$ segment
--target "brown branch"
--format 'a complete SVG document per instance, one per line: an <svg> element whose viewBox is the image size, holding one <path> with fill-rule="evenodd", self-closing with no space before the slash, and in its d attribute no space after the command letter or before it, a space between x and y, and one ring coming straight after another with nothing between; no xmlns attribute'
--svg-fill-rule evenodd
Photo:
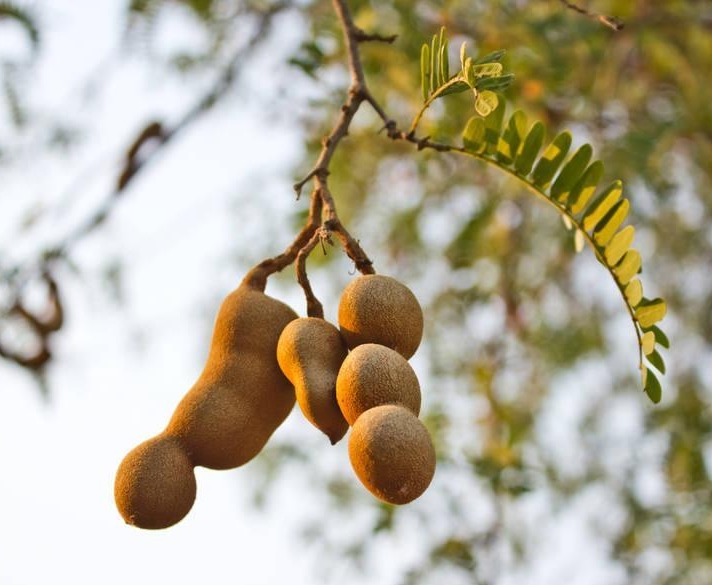
<svg viewBox="0 0 712 585"><path fill-rule="evenodd" d="M8 349L0 343L0 357L14 362L20 366L36 372L40 371L47 362L52 358L45 338L41 338L42 342L41 346L35 354L29 356L25 356L12 350Z"/></svg>
<svg viewBox="0 0 712 585"><path fill-rule="evenodd" d="M395 130L395 122L390 120L368 89L359 51L359 43L371 40L386 42L394 42L396 37L383 37L379 35L369 35L354 25L346 0L332 0L333 6L342 28L348 59L348 66L351 76L347 99L341 108L340 115L328 136L322 140L322 148L313 167L305 177L294 185L298 197L306 183L313 179L316 192L323 202L324 229L329 233L334 233L342 244L349 258L354 262L357 269L364 274L374 273L373 264L369 257L340 221L334 200L328 185L329 168L332 158L343 138L347 136L351 123L362 104L367 101L383 120L390 133ZM309 247L302 255L302 264L316 245L316 241L309 241ZM308 305L313 294L310 289L305 288Z"/></svg>
<svg viewBox="0 0 712 585"><path fill-rule="evenodd" d="M593 19L610 28L615 31L621 31L624 27L624 23L614 17L598 14L590 11L567 0L559 0L566 7L578 13Z"/></svg>
<svg viewBox="0 0 712 585"><path fill-rule="evenodd" d="M275 257L264 260L251 269L243 279L242 283L258 290L264 291L269 276L284 269L295 261L301 249L307 245L319 227L322 208L322 200L316 190L312 193L309 214L307 221L297 236L284 252Z"/></svg>

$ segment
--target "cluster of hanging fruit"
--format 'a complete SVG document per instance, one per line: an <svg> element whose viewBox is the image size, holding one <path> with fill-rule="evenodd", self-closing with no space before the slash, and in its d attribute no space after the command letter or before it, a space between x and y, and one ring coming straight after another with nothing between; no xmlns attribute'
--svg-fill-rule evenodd
<svg viewBox="0 0 712 585"><path fill-rule="evenodd" d="M157 529L174 525L190 511L196 496L195 466L228 470L244 464L257 455L297 401L305 417L336 444L352 426L348 448L352 468L365 487L384 502L404 505L421 495L430 484L435 470L435 453L427 428L418 420L421 398L418 380L408 361L419 346L423 329L423 313L413 293L395 279L380 275L362 275L353 280L342 293L338 312L339 328L321 318L299 318L289 306L267 295L246 281L224 299L217 316L207 362L198 380L179 403L164 431L131 450L119 465L115 482L116 506L126 522L142 528Z"/></svg>

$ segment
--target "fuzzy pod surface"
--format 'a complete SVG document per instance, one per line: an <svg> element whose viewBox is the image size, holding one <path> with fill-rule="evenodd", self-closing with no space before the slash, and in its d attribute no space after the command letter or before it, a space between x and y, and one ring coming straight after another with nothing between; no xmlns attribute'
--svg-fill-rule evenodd
<svg viewBox="0 0 712 585"><path fill-rule="evenodd" d="M406 407L417 417L420 411L421 401L420 387L416 374L406 359L396 351L380 344L367 343L358 346L351 351L342 364L336 382L336 398L341 411L349 424L353 425L361 414L377 406L394 404Z"/></svg>
<svg viewBox="0 0 712 585"><path fill-rule="evenodd" d="M217 315L209 353L205 367L199 378L177 406L165 432L180 439L185 446L194 464L214 469L228 469L242 465L254 457L264 446L271 435L289 414L295 402L294 388L278 367L276 349L280 334L287 324L298 317L296 313L287 305L244 283L225 298Z"/></svg>
<svg viewBox="0 0 712 585"><path fill-rule="evenodd" d="M408 359L415 353L421 341L423 330L423 314L419 303L410 289L395 279L387 276L370 274L357 277L347 285L341 295L338 311L338 319L342 335L350 349L365 343L376 343L392 348Z"/></svg>
<svg viewBox="0 0 712 585"><path fill-rule="evenodd" d="M121 515L127 523L145 529L157 529L166 528L178 522L190 511L196 497L196 481L192 463L180 442L176 438L161 434L142 443L129 452L122 461L117 471L114 487L115 502Z"/></svg>
<svg viewBox="0 0 712 585"><path fill-rule="evenodd" d="M435 451L427 429L411 411L401 406L387 405L374 408L365 412L356 420L351 433L348 447L351 464L357 476L365 487L378 498L388 503L400 505L408 503L420 496L428 487L434 475L436 460Z"/></svg>
<svg viewBox="0 0 712 585"><path fill-rule="evenodd" d="M321 318L307 317L297 319L289 323L282 332L277 347L277 359L282 371L295 387L296 400L305 417L316 427L326 434L332 444L338 442L345 434L349 426L340 409L336 397L336 378L348 351L337 327Z"/></svg>

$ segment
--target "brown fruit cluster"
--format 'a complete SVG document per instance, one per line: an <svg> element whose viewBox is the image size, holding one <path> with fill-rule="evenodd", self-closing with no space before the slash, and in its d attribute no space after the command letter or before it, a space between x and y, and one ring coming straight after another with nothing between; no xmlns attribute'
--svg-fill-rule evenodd
<svg viewBox="0 0 712 585"><path fill-rule="evenodd" d="M336 380L336 396L338 404L348 422L353 426L349 441L349 455L353 469L365 487L381 500L393 504L405 504L420 496L430 484L435 470L435 451L426 427L418 420L421 398L418 380L407 360L414 354L421 341L423 326L422 310L413 293L406 286L391 278L378 275L366 275L356 279L343 291L338 310L341 332L351 352L342 364Z"/></svg>
<svg viewBox="0 0 712 585"><path fill-rule="evenodd" d="M254 457L263 447L271 435L291 411L295 401L293 388L278 366L276 356L277 341L285 326L298 316L287 305L243 283L224 299L217 316L207 363L198 380L179 403L167 427L162 433L133 449L119 465L115 482L115 500L119 511L127 523L144 528L165 528L181 520L192 507L197 492L193 467L198 465L214 469L228 469L242 465Z"/></svg>
<svg viewBox="0 0 712 585"><path fill-rule="evenodd" d="M427 431L418 418L421 397L418 380L407 360L419 346L423 327L422 311L414 295L403 285L390 277L370 275L358 277L343 291L339 307L339 329L321 318L298 318L292 309L245 282L224 299L217 316L210 349L204 371L176 408L164 431L134 448L119 465L115 482L115 502L126 523L153 530L174 525L190 511L196 497L195 465L224 470L242 465L257 455L297 402L306 418L336 444L353 425L349 446L350 461L359 479L374 495L389 503L404 504L420 496L434 475L435 453Z"/></svg>

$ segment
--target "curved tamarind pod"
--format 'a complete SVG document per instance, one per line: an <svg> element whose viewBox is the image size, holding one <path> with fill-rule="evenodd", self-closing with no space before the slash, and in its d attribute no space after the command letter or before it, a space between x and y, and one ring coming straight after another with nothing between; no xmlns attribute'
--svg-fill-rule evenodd
<svg viewBox="0 0 712 585"><path fill-rule="evenodd" d="M225 298L218 313L206 365L198 380L177 406L165 432L180 439L194 464L216 469L228 469L242 465L254 457L263 447L271 435L287 416L295 403L294 388L280 370L276 357L277 342L284 327L298 315L285 304L244 283Z"/></svg>
<svg viewBox="0 0 712 585"><path fill-rule="evenodd" d="M386 346L397 351L407 359L415 353L421 341L423 330L423 315L422 310L415 296L405 285L388 276L368 274L357 277L342 291L338 311L338 319L342 336L350 349L365 343L374 343Z"/></svg>
<svg viewBox="0 0 712 585"><path fill-rule="evenodd" d="M141 528L152 529L166 528L180 521L191 510L196 494L196 482L192 462L178 439L167 435L161 434L142 443L129 452L120 464L116 476L114 490L117 508L126 522Z"/></svg>
<svg viewBox="0 0 712 585"><path fill-rule="evenodd" d="M308 317L294 320L287 325L280 336L277 348L277 358L280 368L295 387L296 400L305 417L315 426L327 435L333 445L344 436L349 426L337 404L336 395L336 378L342 363L347 355L347 348L338 330L335 326L321 318Z"/></svg>

